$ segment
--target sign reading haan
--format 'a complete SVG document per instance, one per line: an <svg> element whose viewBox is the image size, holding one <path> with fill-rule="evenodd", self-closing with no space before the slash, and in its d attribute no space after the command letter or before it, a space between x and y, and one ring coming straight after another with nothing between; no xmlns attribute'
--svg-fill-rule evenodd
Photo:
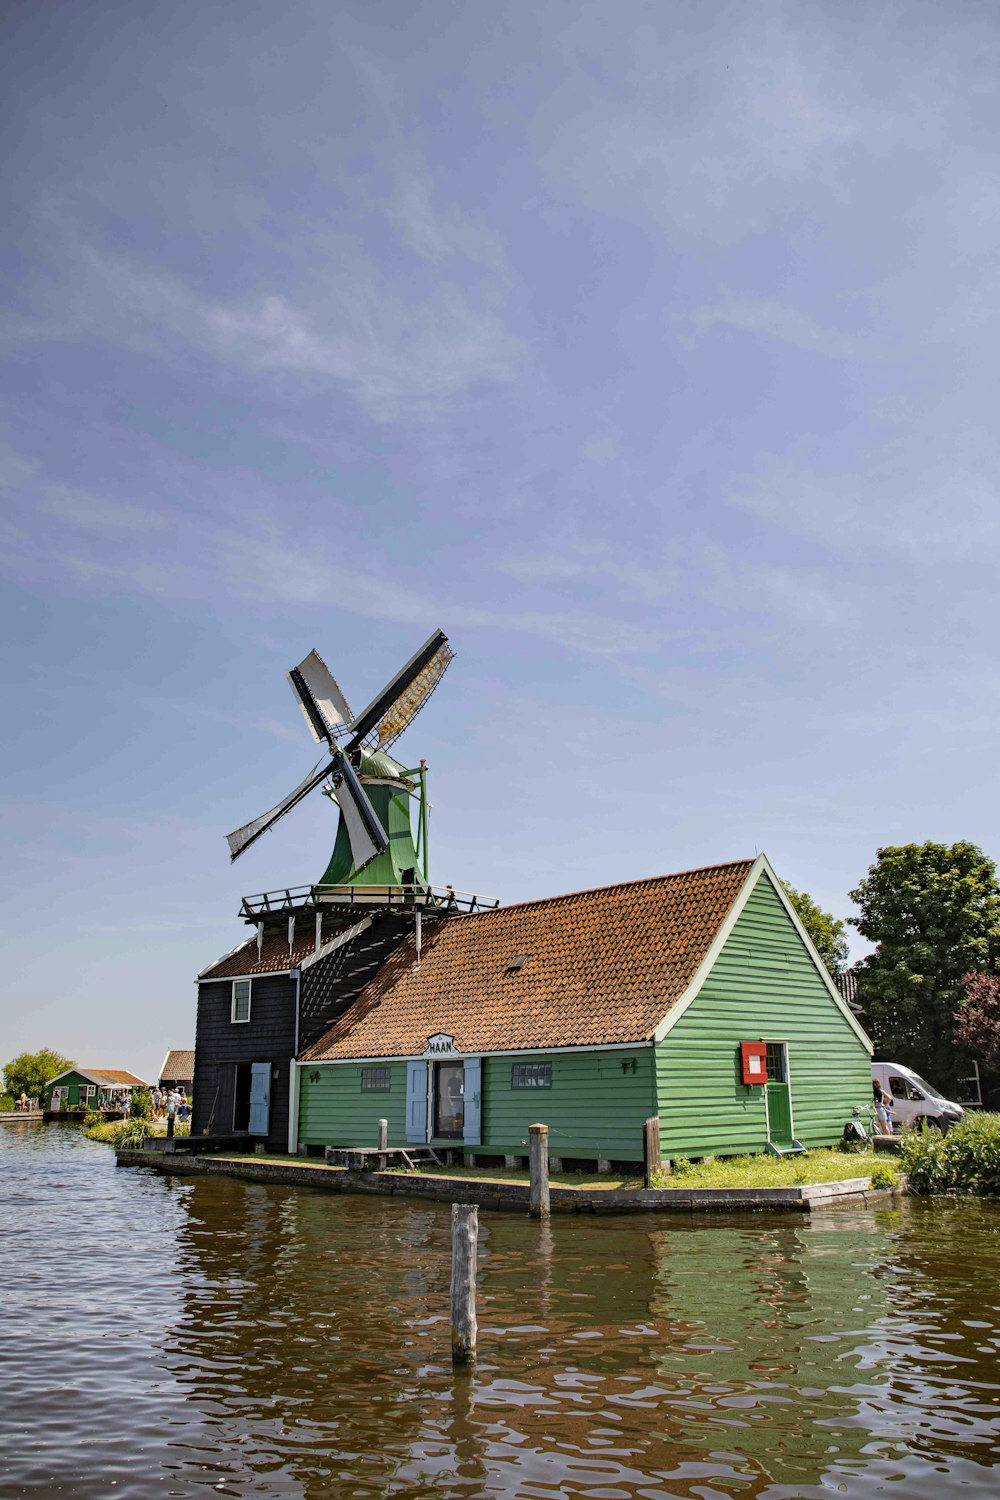
<svg viewBox="0 0 1000 1500"><path fill-rule="evenodd" d="M455 1048L453 1036L446 1034L436 1034L429 1037L424 1056L429 1057L450 1057L460 1055Z"/></svg>

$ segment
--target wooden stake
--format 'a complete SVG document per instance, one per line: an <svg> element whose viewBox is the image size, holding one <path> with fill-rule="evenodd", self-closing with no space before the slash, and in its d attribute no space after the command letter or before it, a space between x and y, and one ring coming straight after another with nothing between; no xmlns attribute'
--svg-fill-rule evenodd
<svg viewBox="0 0 1000 1500"><path fill-rule="evenodd" d="M378 1122L378 1148L380 1153L384 1153L387 1149L388 1145L388 1123L386 1119L380 1119ZM386 1167L386 1157L384 1154L379 1156L379 1170L384 1171Z"/></svg>
<svg viewBox="0 0 1000 1500"><path fill-rule="evenodd" d="M452 1204L451 1342L453 1364L460 1365L475 1361L477 1336L476 1293L478 1232L478 1205Z"/></svg>
<svg viewBox="0 0 1000 1500"><path fill-rule="evenodd" d="M659 1117L651 1117L644 1122L644 1165L645 1185L648 1189L653 1186L653 1177L662 1170L662 1155L660 1133L660 1122Z"/></svg>
<svg viewBox="0 0 1000 1500"><path fill-rule="evenodd" d="M550 1212L548 1141L548 1126L544 1124L534 1124L529 1127L529 1215L534 1218L547 1218Z"/></svg>

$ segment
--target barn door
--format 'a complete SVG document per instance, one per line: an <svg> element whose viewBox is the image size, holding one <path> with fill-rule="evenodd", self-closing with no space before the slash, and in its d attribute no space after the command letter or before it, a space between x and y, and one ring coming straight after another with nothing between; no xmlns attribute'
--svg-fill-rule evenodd
<svg viewBox="0 0 1000 1500"><path fill-rule="evenodd" d="M427 1142L427 1092L428 1066L425 1061L411 1061L407 1062L406 1138L407 1142L423 1143Z"/></svg>
<svg viewBox="0 0 1000 1500"><path fill-rule="evenodd" d="M466 1145L481 1145L481 1058L465 1058L464 1077L464 1125L463 1138Z"/></svg>
<svg viewBox="0 0 1000 1500"><path fill-rule="evenodd" d="M269 1131L271 1063L252 1063L251 1079L249 1125L249 1134L267 1136Z"/></svg>
<svg viewBox="0 0 1000 1500"><path fill-rule="evenodd" d="M769 1130L769 1140L780 1150L788 1150L794 1143L792 1124L791 1101L788 1077L786 1044L778 1042L766 1044L766 1064L768 1079L766 1087Z"/></svg>

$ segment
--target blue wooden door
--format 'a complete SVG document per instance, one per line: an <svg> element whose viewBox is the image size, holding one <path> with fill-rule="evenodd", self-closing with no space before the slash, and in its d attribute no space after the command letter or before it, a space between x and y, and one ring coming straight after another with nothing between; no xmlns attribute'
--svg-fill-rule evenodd
<svg viewBox="0 0 1000 1500"><path fill-rule="evenodd" d="M271 1063L252 1063L251 1076L250 1107L248 1130L250 1134L266 1136L269 1131Z"/></svg>
<svg viewBox="0 0 1000 1500"><path fill-rule="evenodd" d="M407 1142L423 1143L427 1142L427 1098L428 1066L425 1061L411 1061L407 1062L406 1138Z"/></svg>
<svg viewBox="0 0 1000 1500"><path fill-rule="evenodd" d="M464 1069L464 1128L463 1135L464 1143L468 1145L481 1145L481 1120L482 1116L481 1097L481 1059L477 1057L465 1058Z"/></svg>

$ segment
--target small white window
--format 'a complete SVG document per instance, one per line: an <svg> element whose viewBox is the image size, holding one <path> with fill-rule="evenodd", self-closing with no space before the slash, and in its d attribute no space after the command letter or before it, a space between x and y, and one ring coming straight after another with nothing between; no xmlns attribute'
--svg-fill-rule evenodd
<svg viewBox="0 0 1000 1500"><path fill-rule="evenodd" d="M251 980L234 980L232 988L232 1023L244 1023L249 1022L251 1009Z"/></svg>

